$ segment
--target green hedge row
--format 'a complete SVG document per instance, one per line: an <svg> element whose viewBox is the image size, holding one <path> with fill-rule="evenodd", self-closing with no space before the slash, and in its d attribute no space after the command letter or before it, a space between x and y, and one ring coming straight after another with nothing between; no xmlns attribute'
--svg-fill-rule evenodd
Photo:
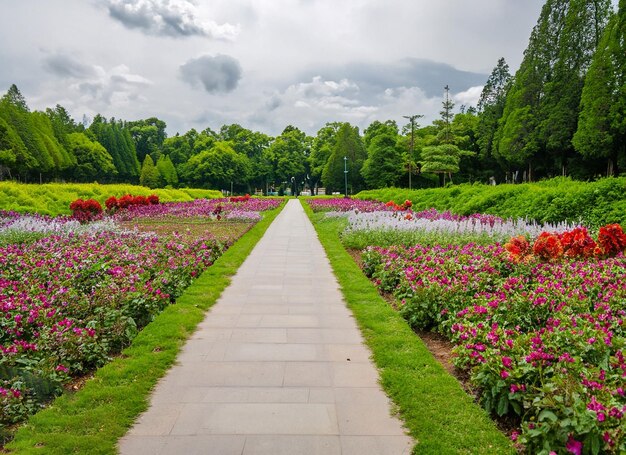
<svg viewBox="0 0 626 455"><path fill-rule="evenodd" d="M413 209L417 211L432 208L442 211L447 210L459 214L487 213L504 217L533 219L540 222L581 221L587 226L594 227L610 223L619 223L626 226L626 177L606 178L591 182L574 181L568 178L556 178L535 183L519 184L505 184L493 186L482 184L464 184L442 188L414 190L391 188L363 191L354 196L360 199L379 200L385 202L391 200L400 203L407 199L413 201Z"/></svg>
<svg viewBox="0 0 626 455"><path fill-rule="evenodd" d="M62 184L58 183L40 184L25 184L8 181L0 182L0 210L12 210L20 212L34 212L49 215L70 214L69 204L78 198L87 199L93 198L99 201L103 206L106 199L111 196L119 197L127 194L147 196L153 194L157 194L162 202L177 201L188 201L200 198L217 198L222 196L221 192L214 190L190 189L156 189L152 190L146 187L126 184Z"/></svg>

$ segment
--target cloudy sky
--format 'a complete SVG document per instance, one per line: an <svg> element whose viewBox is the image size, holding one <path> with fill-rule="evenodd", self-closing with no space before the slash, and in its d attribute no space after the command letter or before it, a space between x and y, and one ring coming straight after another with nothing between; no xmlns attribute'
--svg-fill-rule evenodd
<svg viewBox="0 0 626 455"><path fill-rule="evenodd" d="M0 0L0 92L4 93L13 82L20 88L32 110L62 104L77 120L97 114L130 120L156 116L166 121L169 135L190 129L219 128L222 124L235 123L276 136L290 123L313 135L328 121L348 121L363 128L375 120L395 119L403 126L402 115L423 114L422 124L428 124L439 115L444 85L448 84L457 106L475 104L483 84L499 58L504 56L513 71L519 66L532 29L537 20L544 0L199 0Z"/></svg>

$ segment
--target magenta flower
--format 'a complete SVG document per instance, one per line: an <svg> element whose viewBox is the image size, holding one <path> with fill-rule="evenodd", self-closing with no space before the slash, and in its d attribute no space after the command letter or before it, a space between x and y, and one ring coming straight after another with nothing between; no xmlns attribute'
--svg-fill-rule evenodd
<svg viewBox="0 0 626 455"><path fill-rule="evenodd" d="M571 437L573 436L570 435L567 442L565 448L566 446L567 451L575 455L581 455L582 453L583 446L582 442L576 440Z"/></svg>

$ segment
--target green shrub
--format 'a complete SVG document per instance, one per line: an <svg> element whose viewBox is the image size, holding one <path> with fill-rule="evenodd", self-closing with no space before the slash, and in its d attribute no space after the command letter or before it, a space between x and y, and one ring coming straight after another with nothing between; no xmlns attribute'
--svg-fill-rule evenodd
<svg viewBox="0 0 626 455"><path fill-rule="evenodd" d="M592 227L613 223L626 224L626 177L606 178L591 182L582 182L560 177L540 182L523 184L505 184L494 186L479 184L465 184L443 188L435 188L410 191L406 189L389 188L359 192L355 197L361 199L373 199L385 202L392 200L399 204L407 199L411 200L415 211L425 210L433 207L440 211L447 210L459 214L485 213L504 217L532 219L542 223L549 222L555 223L563 221L580 222Z"/></svg>

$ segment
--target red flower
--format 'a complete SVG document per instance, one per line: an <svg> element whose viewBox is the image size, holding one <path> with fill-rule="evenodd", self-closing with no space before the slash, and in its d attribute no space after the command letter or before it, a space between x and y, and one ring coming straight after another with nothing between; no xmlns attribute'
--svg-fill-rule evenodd
<svg viewBox="0 0 626 455"><path fill-rule="evenodd" d="M556 234L546 232L542 232L535 242L533 248L534 255L546 261L556 260L563 255L563 247L558 235Z"/></svg>
<svg viewBox="0 0 626 455"><path fill-rule="evenodd" d="M511 238L509 242L504 245L505 249L509 252L511 260L518 262L524 259L530 252L531 247L527 239L522 235L515 237Z"/></svg>
<svg viewBox="0 0 626 455"><path fill-rule="evenodd" d="M118 201L116 197L115 196L111 196L105 201L105 205L108 210L110 211L114 210L118 208Z"/></svg>
<svg viewBox="0 0 626 455"><path fill-rule="evenodd" d="M101 215L102 211L102 207L99 202L93 199L84 200L82 199L77 199L70 204L70 208L73 212L72 216L80 222L83 223L91 221L97 218Z"/></svg>
<svg viewBox="0 0 626 455"><path fill-rule="evenodd" d="M569 231L565 232L560 235L560 240L563 247L564 253L565 256L574 258L579 257L587 258L593 256L596 247L596 243L590 235L585 227L579 227Z"/></svg>
<svg viewBox="0 0 626 455"><path fill-rule="evenodd" d="M157 195L153 194L147 197L147 200L149 204L154 205L159 204L159 198Z"/></svg>
<svg viewBox="0 0 626 455"><path fill-rule="evenodd" d="M609 256L613 256L623 251L626 247L626 235L619 224L611 224L600 228L598 236L598 242L603 253Z"/></svg>

